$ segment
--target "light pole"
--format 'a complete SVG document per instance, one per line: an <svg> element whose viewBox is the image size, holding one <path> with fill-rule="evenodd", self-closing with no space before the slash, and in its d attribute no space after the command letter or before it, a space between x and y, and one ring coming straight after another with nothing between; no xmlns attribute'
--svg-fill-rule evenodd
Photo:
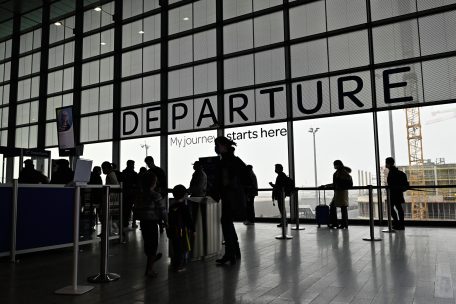
<svg viewBox="0 0 456 304"><path fill-rule="evenodd" d="M145 143L140 145L142 147L140 148L145 148L146 156L147 158L148 154L148 149L150 148L149 144L148 146L146 140Z"/></svg>
<svg viewBox="0 0 456 304"><path fill-rule="evenodd" d="M308 133L312 133L313 137L313 142L314 160L314 173L315 183L315 187L318 187L317 176L317 170L316 151L316 146L315 135L319 129L320 128L310 128ZM316 190L315 195L316 199L316 203L319 204L318 199L318 190Z"/></svg>

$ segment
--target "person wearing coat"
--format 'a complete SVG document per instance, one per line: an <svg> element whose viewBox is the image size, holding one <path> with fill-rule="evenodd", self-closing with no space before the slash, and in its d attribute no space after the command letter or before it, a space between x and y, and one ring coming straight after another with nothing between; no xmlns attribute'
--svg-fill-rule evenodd
<svg viewBox="0 0 456 304"><path fill-rule="evenodd" d="M348 229L348 205L349 207L348 189L353 186L353 182L351 176L350 177L351 169L345 166L340 160L335 160L333 164L336 171L333 175L333 183L323 186L327 188L333 189L334 193L333 199L330 204L330 228L344 229ZM337 207L341 208L342 219L340 225L338 225L337 211Z"/></svg>
<svg viewBox="0 0 456 304"><path fill-rule="evenodd" d="M215 138L215 152L221 157L218 166L217 178L215 186L216 188L215 200L221 199L222 212L221 219L222 232L225 242L225 252L223 257L216 260L216 264L223 265L228 262L232 265L236 264L236 260L241 257L238 239L233 220L244 220L245 216L246 202L245 187L248 183L247 176L247 169L245 163L238 157L234 155L235 147L236 143L223 136Z"/></svg>
<svg viewBox="0 0 456 304"><path fill-rule="evenodd" d="M191 179L190 184L188 191L192 197L202 197L206 196L207 184L207 177L206 173L205 173L202 165L199 161L195 161L193 165L194 172Z"/></svg>

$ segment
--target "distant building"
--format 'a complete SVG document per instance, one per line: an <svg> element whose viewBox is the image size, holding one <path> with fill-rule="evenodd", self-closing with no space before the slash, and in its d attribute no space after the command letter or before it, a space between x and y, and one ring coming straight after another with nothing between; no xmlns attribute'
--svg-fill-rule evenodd
<svg viewBox="0 0 456 304"><path fill-rule="evenodd" d="M433 220L452 220L456 219L456 188L447 188L443 189L426 189L428 196L428 219ZM438 185L456 185L456 163L445 164L445 158L439 158L434 162L430 160L426 160L424 166L425 185L431 186ZM365 195L360 195L358 199L359 216L363 218L368 218L368 197ZM405 202L404 210L406 219L411 219L411 198L407 195L410 191L405 192ZM409 175L413 167L399 165L398 168ZM386 169L381 170L382 184L386 184ZM374 194L374 202L376 206L377 197ZM378 215L377 209L379 208L375 207L375 214ZM382 196L384 201L386 198L386 194Z"/></svg>

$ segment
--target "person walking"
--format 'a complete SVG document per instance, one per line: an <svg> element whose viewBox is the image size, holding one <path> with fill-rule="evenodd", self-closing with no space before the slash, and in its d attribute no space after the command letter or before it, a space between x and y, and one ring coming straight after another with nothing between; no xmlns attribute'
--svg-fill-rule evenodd
<svg viewBox="0 0 456 304"><path fill-rule="evenodd" d="M151 277L156 277L158 273L154 271L154 263L162 257L162 253L157 253L158 245L158 226L160 222L166 222L166 209L164 203L164 201L159 193L155 191L157 181L157 177L151 173L147 173L141 181L139 193L139 198L134 209L135 217L139 220L144 243L144 252L147 258L147 261L145 271L145 275Z"/></svg>
<svg viewBox="0 0 456 304"><path fill-rule="evenodd" d="M135 162L132 160L128 160L126 164L126 168L122 171L123 183L123 198L124 196L123 203L123 225L126 229L128 227L134 203L136 199L136 195L138 188L138 173L134 170ZM134 224L132 221L132 226Z"/></svg>
<svg viewBox="0 0 456 304"><path fill-rule="evenodd" d="M351 175L350 177L351 169L345 166L340 160L335 160L333 163L335 171L333 175L333 183L329 184L323 186L323 188L329 188L334 190L334 195L332 200L330 204L330 223L329 228L346 229L348 228L348 204L349 206L348 189L354 186ZM338 206L341 210L342 220L340 225L338 225L337 210Z"/></svg>
<svg viewBox="0 0 456 304"><path fill-rule="evenodd" d="M233 141L223 136L215 138L215 151L220 157L220 161L218 165L217 180L215 185L216 189L216 200L221 199L222 210L221 221L222 231L225 242L225 252L222 258L216 260L216 264L223 265L228 262L232 265L236 264L236 260L241 258L241 256L238 238L234 225L234 220L245 220L245 204L246 200L245 193L245 185L249 182L245 179L247 175L245 163L238 157L234 155L236 143Z"/></svg>
<svg viewBox="0 0 456 304"><path fill-rule="evenodd" d="M283 172L283 166L280 164L276 164L275 167L275 173L277 173L277 175L275 183L269 182L270 186L273 187L272 196L273 203L275 200L278 202L278 206L281 218L282 218L284 210L285 200L284 202L285 196L285 188L287 185L288 176ZM282 223L276 226L278 227L282 227ZM286 218L286 213L285 216Z"/></svg>
<svg viewBox="0 0 456 304"><path fill-rule="evenodd" d="M254 172L253 173L253 169L252 165L248 165L246 166L247 172L247 178L249 182L247 187L246 188L246 221L243 223L246 225L254 225L255 223L255 219L254 200L257 195L258 197L258 185L257 178Z"/></svg>
<svg viewBox="0 0 456 304"><path fill-rule="evenodd" d="M168 192L166 175L163 169L155 165L153 156L146 156L145 160L144 160L148 168L149 168L147 172L150 173L154 174L157 178L156 186L155 191L161 194L162 200L166 200ZM160 223L160 233L163 233L165 227L163 223Z"/></svg>
<svg viewBox="0 0 456 304"><path fill-rule="evenodd" d="M408 189L409 185L406 174L398 169L395 165L395 161L393 157L388 157L385 161L385 165L388 170L387 183L390 190L390 201L391 215L393 218L393 229L398 230L404 230L405 228L404 213L403 209L402 204L405 204L405 201L403 193Z"/></svg>

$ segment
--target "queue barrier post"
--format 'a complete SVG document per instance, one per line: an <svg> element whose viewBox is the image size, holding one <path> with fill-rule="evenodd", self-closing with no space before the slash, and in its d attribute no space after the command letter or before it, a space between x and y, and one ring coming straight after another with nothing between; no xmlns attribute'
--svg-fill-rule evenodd
<svg viewBox="0 0 456 304"><path fill-rule="evenodd" d="M381 241L381 239L379 238L375 238L374 231L374 223L373 196L373 189L372 185L369 185L368 187L369 199L369 219L370 233L370 237L368 238L363 238L363 240L368 241Z"/></svg>
<svg viewBox="0 0 456 304"><path fill-rule="evenodd" d="M79 243L79 231L80 209L80 187L76 186L74 190L74 213L73 217L74 221L73 226L73 264L72 285L65 287L55 291L55 294L70 295L81 295L91 291L94 287L92 286L78 285L78 265Z"/></svg>
<svg viewBox="0 0 456 304"><path fill-rule="evenodd" d="M278 204L281 204L282 208L281 225L282 230L282 234L275 237L277 239L285 240L292 239L293 237L289 235L286 234L287 225L286 212L285 199L285 195L283 189L282 190L280 193L280 197L278 201Z"/></svg>
<svg viewBox="0 0 456 304"><path fill-rule="evenodd" d="M297 231L301 230L305 230L305 228L304 227L300 227L299 210L299 206L298 201L299 203L298 194L298 190L291 192L290 200L292 201L292 206L294 207L295 221L295 227L292 227L291 230L297 230Z"/></svg>
<svg viewBox="0 0 456 304"><path fill-rule="evenodd" d="M110 227L108 227L109 221L109 212L110 190L110 186L104 186L105 197L103 201L103 216L101 238L101 244L100 267L100 273L96 275L88 277L88 281L94 283L105 283L115 281L121 278L118 274L108 272L108 265L109 239L109 235Z"/></svg>
<svg viewBox="0 0 456 304"><path fill-rule="evenodd" d="M388 229L381 230L383 231L381 232L388 233L393 233L397 232L393 229L392 225L391 212L391 194L389 186L386 190L387 192L387 199L386 203L387 207L387 215L388 225Z"/></svg>

